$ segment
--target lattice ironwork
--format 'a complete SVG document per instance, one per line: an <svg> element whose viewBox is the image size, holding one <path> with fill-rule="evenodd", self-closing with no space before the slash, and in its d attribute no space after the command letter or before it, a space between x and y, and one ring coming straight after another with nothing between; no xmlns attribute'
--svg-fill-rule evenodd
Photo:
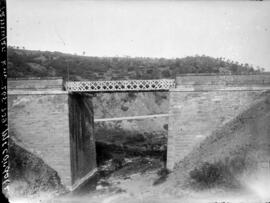
<svg viewBox="0 0 270 203"><path fill-rule="evenodd" d="M130 80L108 81L78 81L66 82L66 90L72 92L103 92L128 91L147 91L164 90L168 90L171 88L175 87L175 81L171 79L161 79L157 80Z"/></svg>

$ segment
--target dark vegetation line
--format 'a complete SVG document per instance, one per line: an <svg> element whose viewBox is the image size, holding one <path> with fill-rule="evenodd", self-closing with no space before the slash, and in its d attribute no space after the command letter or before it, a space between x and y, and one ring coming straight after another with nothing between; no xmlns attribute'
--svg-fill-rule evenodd
<svg viewBox="0 0 270 203"><path fill-rule="evenodd" d="M264 69L259 67L254 68L252 65L247 64L243 64L222 58L215 58L207 56L190 56L182 58L171 59L159 58L150 58L138 57L134 58L126 57L95 57L81 56L57 52L41 51L33 51L15 48L13 47L8 47L8 77L53 77L55 76L67 78L68 74L67 70L69 69L69 80L81 80L85 79L92 80L100 80L139 79L147 79L174 78L176 74L195 73L216 73L239 74L256 73L264 71Z"/></svg>

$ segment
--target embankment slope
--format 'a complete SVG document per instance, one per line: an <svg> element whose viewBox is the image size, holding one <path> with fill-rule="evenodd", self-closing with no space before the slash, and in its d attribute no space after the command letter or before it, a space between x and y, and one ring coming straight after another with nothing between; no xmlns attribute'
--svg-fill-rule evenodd
<svg viewBox="0 0 270 203"><path fill-rule="evenodd" d="M60 178L55 170L48 166L44 161L22 147L17 144L11 137L9 143L10 167L10 174L9 172L10 177L9 192L9 197L12 199L16 198L29 197L33 197L41 193L45 193L53 195L53 194L66 192L65 188L61 183Z"/></svg>
<svg viewBox="0 0 270 203"><path fill-rule="evenodd" d="M206 162L211 163L216 163L220 161L229 165L229 167L234 168L233 174L238 179L244 176L248 176L258 171L260 167L260 163L270 161L270 91L264 92L254 102L252 106L241 113L235 118L227 123L222 127L214 132L181 161L176 165L173 172L168 179L166 184L171 188L182 188L187 186L190 181L190 171L194 170L197 167Z"/></svg>

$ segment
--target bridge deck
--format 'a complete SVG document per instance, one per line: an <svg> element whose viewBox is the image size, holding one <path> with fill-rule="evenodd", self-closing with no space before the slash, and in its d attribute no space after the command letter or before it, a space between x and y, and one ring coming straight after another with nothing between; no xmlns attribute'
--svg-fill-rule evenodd
<svg viewBox="0 0 270 203"><path fill-rule="evenodd" d="M175 86L175 80L171 79L160 79L158 80L129 80L107 81L78 81L66 82L66 90L70 92L106 92L125 91L150 91L167 90L167 91Z"/></svg>

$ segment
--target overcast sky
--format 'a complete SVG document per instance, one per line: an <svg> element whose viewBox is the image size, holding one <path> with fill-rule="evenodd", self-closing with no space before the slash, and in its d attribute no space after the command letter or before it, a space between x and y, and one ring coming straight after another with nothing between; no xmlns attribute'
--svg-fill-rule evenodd
<svg viewBox="0 0 270 203"><path fill-rule="evenodd" d="M270 72L270 1L256 2L245 1L231 2L215 2L211 1L205 2L199 1L195 2L175 1L108 1L69 0L7 0L8 14L8 44L12 46L19 46L27 49L57 51L81 54L92 56L135 56L172 58L198 54L216 57L223 57L243 63L249 63L255 66L261 66Z"/></svg>

